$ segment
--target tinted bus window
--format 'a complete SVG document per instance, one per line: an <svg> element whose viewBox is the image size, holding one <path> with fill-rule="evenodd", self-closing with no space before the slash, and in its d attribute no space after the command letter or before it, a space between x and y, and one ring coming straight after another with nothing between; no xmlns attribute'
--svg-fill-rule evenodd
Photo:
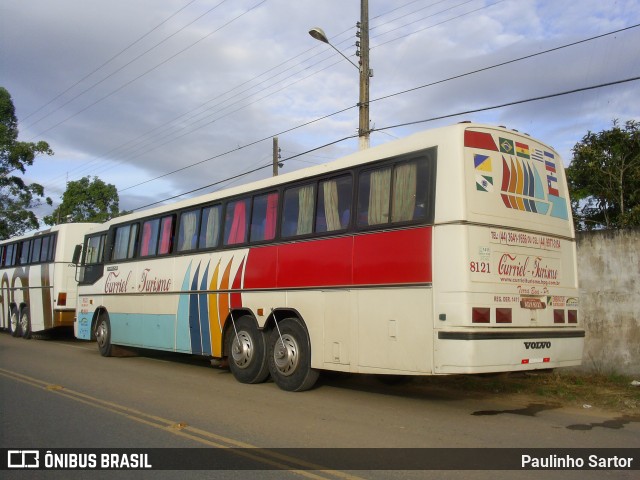
<svg viewBox="0 0 640 480"><path fill-rule="evenodd" d="M200 219L200 210L197 209L181 213L180 218L178 236L177 250L181 252L186 251L193 250L197 248L198 235Z"/></svg>
<svg viewBox="0 0 640 480"><path fill-rule="evenodd" d="M202 212L202 222L199 241L199 247L205 249L217 247L219 242L219 241L222 205L216 205L215 206L205 207Z"/></svg>
<svg viewBox="0 0 640 480"><path fill-rule="evenodd" d="M113 248L112 260L116 260L129 259L134 257L138 230L138 224L133 224L116 228L115 237L114 250Z"/></svg>
<svg viewBox="0 0 640 480"><path fill-rule="evenodd" d="M248 214L248 210L250 206L250 198L228 202L226 210L224 244L225 245L231 245L245 243L247 240Z"/></svg>
<svg viewBox="0 0 640 480"><path fill-rule="evenodd" d="M270 240L275 238L277 220L278 202L278 193L275 192L266 194L255 196L253 202L250 238L251 242Z"/></svg>
<svg viewBox="0 0 640 480"><path fill-rule="evenodd" d="M291 188L286 190L284 196L284 204L282 222L282 237L290 237L313 233L315 197L315 185L311 184L303 186Z"/></svg>
<svg viewBox="0 0 640 480"><path fill-rule="evenodd" d="M316 232L328 232L346 229L350 221L352 193L352 180L350 175L346 175L338 178L320 182L318 190L318 205L316 217Z"/></svg>

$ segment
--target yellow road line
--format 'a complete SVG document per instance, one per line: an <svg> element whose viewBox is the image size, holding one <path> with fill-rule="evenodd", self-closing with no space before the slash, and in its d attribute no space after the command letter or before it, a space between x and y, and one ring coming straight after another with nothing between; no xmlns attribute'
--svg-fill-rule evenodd
<svg viewBox="0 0 640 480"><path fill-rule="evenodd" d="M132 420L214 448L234 448L233 453L283 470L287 470L305 477L313 479L339 478L349 480L361 480L360 477L334 470L329 470L324 467L293 457L262 449L256 446L178 422L153 415L112 402L104 400L51 383L4 369L0 368L0 375L65 397L84 404L120 415ZM310 471L295 469L296 466L318 471L326 476L321 476ZM256 449L257 453L246 451L249 449Z"/></svg>

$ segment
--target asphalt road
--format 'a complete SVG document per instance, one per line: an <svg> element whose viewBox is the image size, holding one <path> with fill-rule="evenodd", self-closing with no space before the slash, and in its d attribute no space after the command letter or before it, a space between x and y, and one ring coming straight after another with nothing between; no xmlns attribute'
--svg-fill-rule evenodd
<svg viewBox="0 0 640 480"><path fill-rule="evenodd" d="M219 448L231 448L229 466L213 471L185 471L180 478L476 478L480 479L589 478L638 478L639 470L559 471L505 471L469 470L464 459L496 454L492 449L536 449L591 448L612 455L623 449L640 447L640 423L636 419L594 409L578 410L518 396L460 395L416 382L388 387L371 376L323 375L316 389L300 393L283 392L274 384L246 385L237 383L227 370L212 367L207 359L182 355L144 351L130 357L102 358L94 345L69 338L25 341L0 333L0 449L70 449L66 451L98 452L121 448L132 450L164 448L169 461L185 468L190 453L220 452ZM388 462L393 469L403 460L388 457L391 448L466 448L468 453L460 458L460 470L387 470L378 462ZM11 469L1 474L5 478L106 478L176 478L176 471L22 471ZM357 459L356 465L370 465L371 470L352 470L349 461L336 463L334 471L321 469L328 462L327 451ZM446 455L447 451L425 450L412 455L433 455ZM382 450L342 450L350 448Z"/></svg>

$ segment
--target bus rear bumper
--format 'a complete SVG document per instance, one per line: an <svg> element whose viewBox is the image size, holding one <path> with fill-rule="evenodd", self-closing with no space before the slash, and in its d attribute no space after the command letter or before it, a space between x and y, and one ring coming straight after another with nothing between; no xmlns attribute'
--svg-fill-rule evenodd
<svg viewBox="0 0 640 480"><path fill-rule="evenodd" d="M435 336L434 373L441 374L481 373L545 369L581 365L582 359L585 330L573 328L571 329L556 329L519 331L515 329L499 329L448 331L438 331Z"/></svg>

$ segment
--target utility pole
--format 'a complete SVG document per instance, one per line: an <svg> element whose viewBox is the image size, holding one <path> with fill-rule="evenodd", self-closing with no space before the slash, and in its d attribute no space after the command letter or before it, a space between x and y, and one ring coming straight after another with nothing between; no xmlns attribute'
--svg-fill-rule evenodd
<svg viewBox="0 0 640 480"><path fill-rule="evenodd" d="M369 103L369 94L370 78L371 74L369 64L369 23L368 0L361 0L361 18L358 24L360 30L357 35L361 38L356 44L360 49L356 54L360 56L359 69L360 76L359 99L359 128L358 132L359 138L359 146L360 150L369 148L370 144Z"/></svg>
<svg viewBox="0 0 640 480"><path fill-rule="evenodd" d="M278 137L276 136L274 137L273 138L273 175L274 177L278 175L279 163L279 156Z"/></svg>

